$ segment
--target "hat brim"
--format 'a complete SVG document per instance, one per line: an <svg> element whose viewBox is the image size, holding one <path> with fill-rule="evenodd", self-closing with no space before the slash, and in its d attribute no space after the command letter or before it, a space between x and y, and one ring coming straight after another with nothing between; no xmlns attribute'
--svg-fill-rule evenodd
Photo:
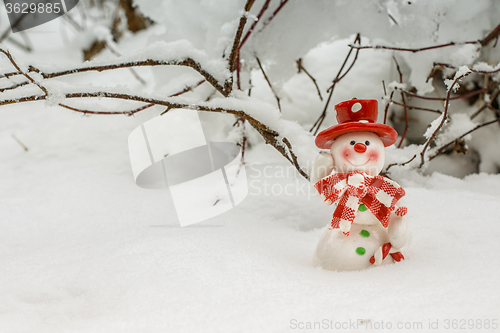
<svg viewBox="0 0 500 333"><path fill-rule="evenodd" d="M359 132L364 131L377 133L385 147L392 145L397 141L398 134L393 128L385 124L352 122L348 122L329 127L318 134L315 140L316 146L322 149L330 149L333 142L338 136L351 132Z"/></svg>

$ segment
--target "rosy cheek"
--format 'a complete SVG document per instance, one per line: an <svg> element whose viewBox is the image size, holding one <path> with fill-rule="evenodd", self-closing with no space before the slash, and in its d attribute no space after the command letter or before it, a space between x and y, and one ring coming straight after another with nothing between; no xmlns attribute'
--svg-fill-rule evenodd
<svg viewBox="0 0 500 333"><path fill-rule="evenodd" d="M375 151L370 151L369 154L371 160L376 161L379 159L379 152Z"/></svg>
<svg viewBox="0 0 500 333"><path fill-rule="evenodd" d="M351 149L348 147L344 147L341 152L341 155L344 160L347 161L347 159L350 155L351 153Z"/></svg>

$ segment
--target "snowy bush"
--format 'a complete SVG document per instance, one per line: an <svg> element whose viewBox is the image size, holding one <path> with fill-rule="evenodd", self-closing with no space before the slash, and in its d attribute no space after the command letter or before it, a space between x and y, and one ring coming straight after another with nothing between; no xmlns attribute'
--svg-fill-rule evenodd
<svg viewBox="0 0 500 333"><path fill-rule="evenodd" d="M317 154L312 135L335 123L334 104L350 98L377 98L380 103L379 121L391 124L399 131L398 150L389 151L387 173L399 168L420 168L426 172L437 170L458 176L479 171L497 173L500 165L500 157L494 153L496 143L500 140L498 128L498 90L500 53L496 43L500 31L496 17L500 9L500 4L494 0L400 1L390 0L313 2L304 0L188 1L157 0L115 1L83 1L79 7L81 15L69 15L73 28L62 27L68 55L76 50L95 60L81 64L81 57L67 58L60 65L41 59L38 47L28 54L14 49L11 38L12 57L2 61L4 87L1 93L2 105L44 99L50 104L89 114L133 114L155 105L196 108L202 111L231 113L235 116L203 118L213 135L250 147L263 140L272 145L306 177L311 160ZM110 70L127 67L133 77L129 82L86 82L85 77L75 82L73 73ZM103 97L144 103L133 107L111 105L106 111L96 113L94 99ZM131 25L134 15L143 21L138 29ZM454 82L464 69L471 70L470 75ZM452 170L450 162L466 167ZM2 45L3 54L9 54ZM70 98L80 99L71 103Z"/></svg>

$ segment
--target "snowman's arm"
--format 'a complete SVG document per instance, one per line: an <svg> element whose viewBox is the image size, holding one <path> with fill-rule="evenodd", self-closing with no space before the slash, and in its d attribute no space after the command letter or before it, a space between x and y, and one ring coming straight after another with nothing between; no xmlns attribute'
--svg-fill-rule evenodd
<svg viewBox="0 0 500 333"><path fill-rule="evenodd" d="M334 160L332 155L328 153L320 153L314 162L311 173L310 178L310 183L313 185L323 178L329 175L332 171L334 167Z"/></svg>
<svg viewBox="0 0 500 333"><path fill-rule="evenodd" d="M408 239L408 234L407 219L406 215L401 217L402 216L398 216L392 211L388 228L388 232L389 240L392 246L396 248L402 248L406 243Z"/></svg>

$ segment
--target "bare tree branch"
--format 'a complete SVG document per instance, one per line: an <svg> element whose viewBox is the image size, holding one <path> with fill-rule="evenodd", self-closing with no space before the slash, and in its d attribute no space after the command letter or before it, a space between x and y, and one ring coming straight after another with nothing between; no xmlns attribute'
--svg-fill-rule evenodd
<svg viewBox="0 0 500 333"><path fill-rule="evenodd" d="M341 74L351 55L353 49L351 48L348 53L332 84L328 90L329 94L323 111L319 117L313 125L310 130L315 135L317 134L326 116L326 113L335 87L337 83L345 77L354 65L357 59L360 50L356 50L353 61L345 72L341 76ZM354 43L361 43L361 38L359 32L355 38Z"/></svg>
<svg viewBox="0 0 500 333"><path fill-rule="evenodd" d="M33 79L31 76L21 70L20 68L13 58L9 51L3 50L5 49L0 48L0 52L6 55L9 60L19 73L29 80L32 83L37 86L43 91L46 96L48 95L48 92L45 87L44 87Z"/></svg>
<svg viewBox="0 0 500 333"><path fill-rule="evenodd" d="M8 37L7 40L8 41L12 43L14 45L26 52L31 52L32 50L32 48L28 45L23 44L12 37Z"/></svg>
<svg viewBox="0 0 500 333"><path fill-rule="evenodd" d="M457 138L449 142L438 149L434 155L429 158L429 161L433 159L439 155L444 153L449 146L468 135L469 134L483 127L496 123L500 123L500 119L495 119L495 120L483 123L476 126L472 129L463 134Z"/></svg>
<svg viewBox="0 0 500 333"><path fill-rule="evenodd" d="M111 46L109 42L105 41L104 40L104 44L107 49L116 56L120 57L121 55L120 53ZM138 74L134 68L129 68L129 70L132 74L141 84L146 85L146 83Z"/></svg>
<svg viewBox="0 0 500 333"><path fill-rule="evenodd" d="M323 101L323 96L322 98L321 92L317 83L314 77L303 67L302 62L302 58L300 58L296 61L298 68L298 73L300 73L302 71L310 78L315 86L316 89L318 94L321 101Z"/></svg>
<svg viewBox="0 0 500 333"><path fill-rule="evenodd" d="M135 109L127 111L104 111L86 110L66 105L61 103L60 106L74 111L79 112L86 114L103 115L112 115L123 114L129 116L131 116L139 112L151 107L155 105L154 103L147 104ZM174 97L179 96L190 91L199 86L206 81L202 80L194 85L188 86L182 90L176 93L170 95L167 97Z"/></svg>
<svg viewBox="0 0 500 333"><path fill-rule="evenodd" d="M480 44L480 41L470 41L461 43L450 42L445 44L441 44L433 46L418 48L405 48L389 46L380 45L370 46L365 45L365 46L349 44L349 47L360 50L363 49L381 49L398 51L409 52L415 53L425 51L457 45L474 44Z"/></svg>
<svg viewBox="0 0 500 333"><path fill-rule="evenodd" d="M497 25L495 29L490 32L485 38L480 41L480 44L483 46L487 45L487 44L493 40L497 40L500 34L500 24L498 25Z"/></svg>
<svg viewBox="0 0 500 333"><path fill-rule="evenodd" d="M271 22L282 9L286 4L289 0L282 0L279 6L278 7L268 19L263 23L263 27L261 28L259 32L260 32L265 29L267 25Z"/></svg>
<svg viewBox="0 0 500 333"><path fill-rule="evenodd" d="M401 96L403 103L404 112L405 116L405 127L399 143L397 147L400 148L406 136L409 125L408 115L408 111L405 98L404 93L401 92ZM399 81L402 85L403 81L403 77L398 63L395 57L393 55L393 59L396 65L397 70L399 75Z"/></svg>
<svg viewBox="0 0 500 333"><path fill-rule="evenodd" d="M406 105L407 109L410 110L418 110L431 112L441 114L442 112L443 111L428 108L420 107L416 106ZM391 100L390 103L393 104L401 106L404 106L404 104L393 100Z"/></svg>
<svg viewBox="0 0 500 333"><path fill-rule="evenodd" d="M13 90L20 87L30 84L32 82L26 81L21 83L20 83L12 85L12 86L4 88L0 88L0 92L3 92L9 90Z"/></svg>
<svg viewBox="0 0 500 333"><path fill-rule="evenodd" d="M258 65L263 75L271 90L277 102L278 107L281 113L281 108L280 99L278 96L271 83L263 68L261 63L258 57L256 55L255 59L256 58Z"/></svg>
<svg viewBox="0 0 500 333"><path fill-rule="evenodd" d="M405 162L401 163L393 163L389 164L384 172L385 173L387 173L389 169L393 167L394 166L403 166L411 162L415 159L417 155L415 154L412 158Z"/></svg>
<svg viewBox="0 0 500 333"><path fill-rule="evenodd" d="M11 136L23 149L27 152L29 150L27 146L21 141L13 134L11 134Z"/></svg>
<svg viewBox="0 0 500 333"><path fill-rule="evenodd" d="M51 73L45 73L34 67L29 68L34 72L38 72L44 79L49 79L67 75L92 71L96 71L100 72L122 68L127 68L145 66L153 66L170 65L191 67L192 68L203 76L207 82L208 82L224 96L227 97L231 91L226 88L227 83L223 86L219 84L218 80L214 78L211 74L204 70L199 63L190 58L187 58L183 60L154 60L150 59L139 61L127 62L115 64L83 67ZM18 75L21 73L8 73L3 76L8 77L14 75Z"/></svg>
<svg viewBox="0 0 500 333"><path fill-rule="evenodd" d="M425 162L424 157L425 159L425 152L429 146L431 142L435 139L436 135L442 127L445 122L447 118L449 106L450 96L453 89L459 80L466 76L470 74L470 72L463 74L454 79L453 83L448 88L447 97L446 95L444 113L442 114L442 118L438 126L426 142L420 154L421 158L421 162L419 166L421 168Z"/></svg>
<svg viewBox="0 0 500 333"><path fill-rule="evenodd" d="M415 94L408 91L396 88L402 92L406 95L416 98L426 100L430 100L445 101L446 99L447 98L435 97L428 97ZM490 89L488 88L484 88L474 91L470 92L470 93L458 96L451 97L447 100L456 100L468 98L487 91Z"/></svg>
<svg viewBox="0 0 500 333"><path fill-rule="evenodd" d="M255 0L247 0L244 8L244 12L240 18L238 28L234 39L232 48L231 53L229 59L229 69L232 75L235 70L235 66L238 55L238 52L241 38L245 24L246 24L248 12L249 12ZM227 96L231 90L230 88L228 93L227 91L227 95L222 95ZM231 88L232 88L232 80L231 78L231 83Z"/></svg>
<svg viewBox="0 0 500 333"><path fill-rule="evenodd" d="M248 39L253 31L254 31L255 27L260 21L263 15L268 8L269 4L271 0L266 0L258 15L257 16L257 20L252 24L247 32L241 41L240 45L239 45L238 49L239 51Z"/></svg>
<svg viewBox="0 0 500 333"><path fill-rule="evenodd" d="M419 48L405 48L381 45L369 46L354 45L352 44L348 45L352 48L359 49L382 49L398 51L409 52L415 53L435 49L453 46L457 45L478 44L484 46L494 39L497 39L500 34L500 23L496 28L489 33L485 38L481 40L460 42L462 43L452 42L431 46Z"/></svg>
<svg viewBox="0 0 500 333"><path fill-rule="evenodd" d="M60 106L73 111L83 113L84 115L88 114L97 115L115 115L122 114L127 116L131 116L137 113L155 105L155 104L151 103L129 111L97 111L80 109L78 108L66 105L67 104L60 103L59 106Z"/></svg>
<svg viewBox="0 0 500 333"><path fill-rule="evenodd" d="M471 68L470 71L474 73L485 74L492 74L500 72L500 68L499 68L495 70L488 71L480 70L475 70ZM457 67L450 64L444 63L434 63L433 67L442 67L458 70L458 68Z"/></svg>
<svg viewBox="0 0 500 333"><path fill-rule="evenodd" d="M12 90L24 85L33 84L37 86L42 90L43 94L34 94L17 98L11 98L0 101L0 106L25 102L44 100L49 99L50 94L42 84L31 77L28 73L36 72L44 79L50 79L67 75L92 71L104 71L122 68L129 68L143 66L173 65L190 67L203 76L204 80L199 81L194 87L188 87L182 91L171 96L177 96L191 90L206 81L210 83L222 96L227 97L231 94L233 86L233 76L241 38L248 14L248 13L255 0L247 0L245 5L244 12L240 18L238 29L236 32L229 61L229 68L232 76L224 81L223 85L212 75L203 68L201 64L189 57L182 60L157 60L149 59L138 61L133 61L114 64L87 66L58 72L46 73L32 66L28 66L28 72L23 72L13 59L9 52L0 48L0 52L4 53L15 67L17 71L6 73L0 76L6 78L17 75L23 75L28 81L3 89ZM151 98L124 93L103 91L85 92L68 92L63 95L63 99L86 98L108 98L142 102L147 104L133 110L127 111L100 111L86 110L60 103L60 106L73 111L88 114L116 115L117 114L132 115L155 105L165 105L166 109L162 114L174 108L233 114L244 121L248 121L262 136L266 142L270 144L295 166L298 172L307 179L307 174L300 168L296 156L288 139L259 121L242 110L234 110L213 106L182 103L166 99ZM272 19L288 0L285 0L273 14Z"/></svg>
<svg viewBox="0 0 500 333"><path fill-rule="evenodd" d="M288 139L287 138L283 138L282 140L285 144L287 147L290 155L287 159L294 165L296 169L302 176L308 180L309 180L309 176L302 170L297 160L297 158L292 149L292 147Z"/></svg>

